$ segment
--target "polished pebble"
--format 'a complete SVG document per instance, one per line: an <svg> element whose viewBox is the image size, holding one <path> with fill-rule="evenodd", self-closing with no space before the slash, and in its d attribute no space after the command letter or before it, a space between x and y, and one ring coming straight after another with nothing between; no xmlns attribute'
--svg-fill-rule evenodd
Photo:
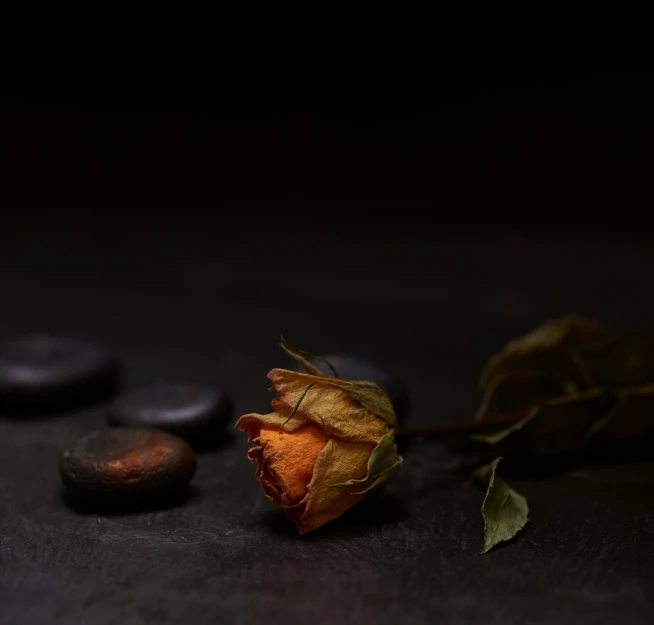
<svg viewBox="0 0 654 625"><path fill-rule="evenodd" d="M157 429L135 428L110 428L92 433L75 441L63 451L59 464L60 475L68 495L81 502L121 503L140 502L146 500L176 497L185 491L196 470L196 456L189 444L181 438Z"/></svg>
<svg viewBox="0 0 654 625"><path fill-rule="evenodd" d="M109 423L116 425L125 425L141 427L155 427L168 431L184 438L198 447L214 445L223 433L231 415L231 403L228 397L219 386L211 383L168 380L158 380L132 388L122 393L111 404L108 413Z"/></svg>
<svg viewBox="0 0 654 625"><path fill-rule="evenodd" d="M106 396L116 388L119 377L119 361L110 351L99 345L69 337L44 334L37 334L14 338L0 346L0 412L29 412L46 413L89 403Z"/></svg>
<svg viewBox="0 0 654 625"><path fill-rule="evenodd" d="M374 382L382 388L388 396L394 407L397 416L400 421L406 416L409 406L409 397L407 388L402 381L394 377L383 367L371 361L359 357L341 354L329 354L324 356L335 368L340 378L348 380L365 380ZM325 363L320 361L312 361L313 364L327 375L332 375L331 371Z"/></svg>

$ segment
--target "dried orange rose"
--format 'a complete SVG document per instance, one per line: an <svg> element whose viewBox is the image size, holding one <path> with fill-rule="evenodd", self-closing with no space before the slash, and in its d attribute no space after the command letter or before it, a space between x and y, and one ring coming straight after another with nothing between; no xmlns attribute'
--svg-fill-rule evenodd
<svg viewBox="0 0 654 625"><path fill-rule="evenodd" d="M249 458L257 464L256 476L267 498L286 511L287 516L295 522L301 535L312 531L337 517L360 501L371 491L389 481L397 472L402 464L394 440L395 415L389 399L378 386L370 382L351 382L321 375L310 375L282 369L273 369L268 375L278 396L271 402L274 412L265 415L248 414L241 417L235 427L248 433L249 439L254 445L249 452Z"/></svg>

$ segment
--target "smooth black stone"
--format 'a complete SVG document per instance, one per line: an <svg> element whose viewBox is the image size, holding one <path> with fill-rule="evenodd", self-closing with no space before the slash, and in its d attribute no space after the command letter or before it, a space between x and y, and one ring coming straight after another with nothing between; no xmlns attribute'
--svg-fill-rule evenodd
<svg viewBox="0 0 654 625"><path fill-rule="evenodd" d="M340 354L328 354L321 357L329 361L335 368L340 378L348 380L366 380L374 382L382 388L393 404L398 420L403 420L409 410L409 396L408 391L404 383L392 375L383 367L369 360L355 356ZM311 362L328 376L333 374L325 363L320 361Z"/></svg>
<svg viewBox="0 0 654 625"><path fill-rule="evenodd" d="M120 394L110 405L108 416L109 422L114 425L124 425L142 427L156 427L180 436L191 442L197 447L213 446L223 433L231 415L231 401L219 386L211 383L168 380L157 380L149 383L137 386Z"/></svg>
<svg viewBox="0 0 654 625"><path fill-rule="evenodd" d="M42 334L14 338L0 346L0 411L7 413L43 413L59 411L99 400L114 391L118 383L120 368L118 358L103 346L70 337Z"/></svg>
<svg viewBox="0 0 654 625"><path fill-rule="evenodd" d="M111 428L94 432L73 442L63 451L59 465L60 476L69 497L78 502L125 503L144 500L172 498L178 497L186 489L196 470L196 456L190 445L181 438L154 428Z"/></svg>

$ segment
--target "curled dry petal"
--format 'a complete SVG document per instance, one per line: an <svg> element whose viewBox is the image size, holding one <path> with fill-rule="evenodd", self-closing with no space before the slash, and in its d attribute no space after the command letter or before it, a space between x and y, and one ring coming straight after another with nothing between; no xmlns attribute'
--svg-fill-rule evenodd
<svg viewBox="0 0 654 625"><path fill-rule="evenodd" d="M271 402L276 411L292 410L309 384L320 383L308 392L302 401L299 413L304 418L319 425L329 433L339 438L356 442L372 442L376 444L388 430L388 426L380 417L379 412L373 412L365 408L360 400L354 398L348 391L361 392L361 388L354 382L299 373L282 369L274 369L267 375L273 383L271 390L277 391L277 397ZM384 395L386 401L383 407L393 410L389 399Z"/></svg>

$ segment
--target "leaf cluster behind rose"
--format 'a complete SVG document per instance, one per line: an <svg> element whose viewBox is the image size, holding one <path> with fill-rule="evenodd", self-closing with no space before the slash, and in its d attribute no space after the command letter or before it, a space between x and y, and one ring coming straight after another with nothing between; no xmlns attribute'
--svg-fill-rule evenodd
<svg viewBox="0 0 654 625"><path fill-rule="evenodd" d="M526 335L512 341L488 361L481 378L484 399L475 419L480 422L515 413L519 415L515 422L494 432L474 434L473 440L493 446L500 445L502 455L521 455L537 453L567 453L599 444L654 434L654 374L654 336L640 332L614 330L591 319L569 316L542 325Z"/></svg>

